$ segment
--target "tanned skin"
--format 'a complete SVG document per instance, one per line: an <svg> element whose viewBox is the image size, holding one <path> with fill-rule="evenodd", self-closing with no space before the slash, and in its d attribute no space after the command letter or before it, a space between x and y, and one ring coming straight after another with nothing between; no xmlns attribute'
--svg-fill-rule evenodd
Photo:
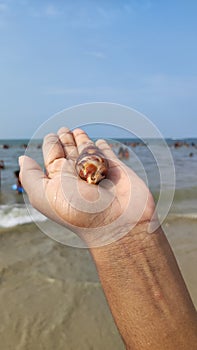
<svg viewBox="0 0 197 350"><path fill-rule="evenodd" d="M102 211L94 212L82 211L72 203L80 203L81 195L89 202L98 199L98 189L97 185L91 185L78 178L75 169L75 162L80 153L90 140L87 134L81 129L76 129L72 132L67 128L61 128L57 134L50 134L45 137L43 144L43 154L46 171L45 173L34 160L26 156L20 157L20 178L23 186L33 206L51 219L73 230L85 243L89 249L95 263L101 283L115 322L125 344L126 349L139 350L197 350L197 314L173 253L164 233L157 222L154 200L149 190L144 183L133 171L118 160L108 144L103 139L95 142L109 162L109 169L107 177L113 184L115 188L115 194L111 204ZM111 198L112 194L111 186L101 185L101 198ZM107 234L110 240L103 245L98 241L105 227L109 227ZM110 224L119 218L121 219L117 228ZM151 222L156 223L154 231L150 233L150 226ZM90 234L97 229L98 235ZM124 234L118 236L118 232L124 232ZM84 229L88 227L88 235Z"/></svg>

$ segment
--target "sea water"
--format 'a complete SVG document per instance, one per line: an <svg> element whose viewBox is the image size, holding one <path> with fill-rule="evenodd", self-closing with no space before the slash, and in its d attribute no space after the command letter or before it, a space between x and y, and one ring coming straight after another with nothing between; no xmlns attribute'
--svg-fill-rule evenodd
<svg viewBox="0 0 197 350"><path fill-rule="evenodd" d="M26 205L25 206L23 195L19 195L11 188L16 181L14 171L19 169L18 161L18 157L26 152L27 139L21 140L0 140L0 160L4 160L5 169L1 170L0 208L0 228L6 227L7 228L26 223L37 222L47 219L35 210L29 215ZM176 140L170 139L166 140L170 154L171 154L176 178L174 199L171 205L171 215L174 215L175 217L184 216L192 219L197 218L197 139L189 139L181 140L181 147L175 147ZM172 179L169 175L169 160L164 149L159 144L160 140L147 140L146 144L139 143L135 144L136 140L126 139L108 140L117 156L121 146L129 149L129 157L121 160L135 171L146 181L156 200L160 192L161 185L160 172L164 173L164 182L163 186L165 191L173 191L173 184ZM33 140L27 149L28 155L32 156L43 168L43 162L41 144L42 140ZM158 145L157 150L158 157L161 161L160 165L162 169L158 168L158 165L148 147L150 143ZM4 148L6 144L8 148Z"/></svg>

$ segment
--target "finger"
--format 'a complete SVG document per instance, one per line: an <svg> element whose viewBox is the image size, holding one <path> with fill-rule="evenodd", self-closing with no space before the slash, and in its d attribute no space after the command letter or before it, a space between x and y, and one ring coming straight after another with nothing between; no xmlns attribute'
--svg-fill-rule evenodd
<svg viewBox="0 0 197 350"><path fill-rule="evenodd" d="M58 131L58 135L61 142L62 146L64 150L65 156L69 159L73 159L75 160L78 156L78 152L74 137L73 136L72 132L67 128L65 126Z"/></svg>
<svg viewBox="0 0 197 350"><path fill-rule="evenodd" d="M78 150L79 155L83 150L85 148L89 145L94 143L82 129L78 129L78 128L73 131L73 135L75 139L75 143L76 143Z"/></svg>
<svg viewBox="0 0 197 350"><path fill-rule="evenodd" d="M49 167L54 161L58 159L65 158L65 153L61 143L58 136L59 135L53 134L52 133L45 136L42 149L43 149L43 154L45 166L47 170L48 171L49 171Z"/></svg>
<svg viewBox="0 0 197 350"><path fill-rule="evenodd" d="M40 166L34 160L29 157L25 156L19 157L20 173L19 177L22 184L28 196L31 205L43 214L49 218L59 223L62 223L61 219L57 215L51 207L50 202L49 202L46 194L46 190L49 180L42 170Z"/></svg>
<svg viewBox="0 0 197 350"><path fill-rule="evenodd" d="M96 144L97 147L101 150L105 157L108 161L110 166L115 165L113 164L119 162L119 160L115 154L112 150L108 143L104 140L102 139L98 139L100 140L97 140L95 144Z"/></svg>
<svg viewBox="0 0 197 350"><path fill-rule="evenodd" d="M19 176L23 187L28 195L30 202L33 206L37 208L38 206L37 204L40 199L43 207L44 205L43 200L45 200L44 192L48 179L41 168L37 163L36 161L31 158L27 156L22 156L19 158L20 172Z"/></svg>

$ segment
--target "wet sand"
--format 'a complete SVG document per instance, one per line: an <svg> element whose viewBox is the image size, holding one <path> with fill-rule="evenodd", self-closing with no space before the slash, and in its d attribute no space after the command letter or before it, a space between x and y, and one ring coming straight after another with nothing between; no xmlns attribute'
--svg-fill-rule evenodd
<svg viewBox="0 0 197 350"><path fill-rule="evenodd" d="M183 219L179 219L173 220L168 220L165 224L164 222L163 228L169 241L172 248L176 257L178 264L187 286L193 301L197 310L197 275L196 271L197 261L197 219L190 219L188 220L184 218Z"/></svg>
<svg viewBox="0 0 197 350"><path fill-rule="evenodd" d="M55 350L120 350L124 349L123 343L115 326L100 285L94 265L87 250L67 247L55 242L40 232L35 224L19 226L15 230L6 230L0 234L0 313L1 317L0 330L0 340L1 348L5 350ZM197 308L197 276L196 272L197 260L197 220L178 220L174 221L168 220L163 226L169 240L174 251L193 300Z"/></svg>

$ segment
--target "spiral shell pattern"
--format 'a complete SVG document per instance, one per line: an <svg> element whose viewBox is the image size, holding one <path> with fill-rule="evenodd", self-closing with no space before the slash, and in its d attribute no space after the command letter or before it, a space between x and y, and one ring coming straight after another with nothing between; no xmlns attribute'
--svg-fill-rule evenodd
<svg viewBox="0 0 197 350"><path fill-rule="evenodd" d="M108 167L108 163L104 156L104 155L100 150L99 148L92 144L88 146L84 148L84 149L81 153L76 161L76 171L80 178L86 181L90 184L97 184L103 179L107 176Z"/></svg>

